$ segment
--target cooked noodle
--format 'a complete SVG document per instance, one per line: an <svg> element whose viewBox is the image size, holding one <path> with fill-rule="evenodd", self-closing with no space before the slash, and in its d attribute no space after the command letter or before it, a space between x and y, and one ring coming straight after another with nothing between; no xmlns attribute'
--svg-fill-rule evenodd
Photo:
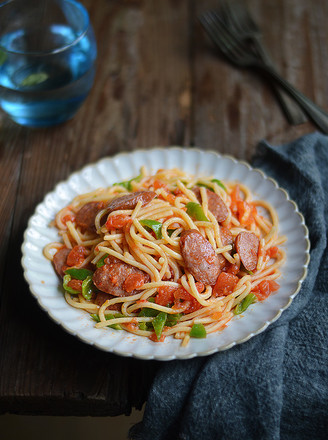
<svg viewBox="0 0 328 440"><path fill-rule="evenodd" d="M277 212L267 201L253 199L251 191L241 183L225 182L223 186L215 179L190 175L178 169L160 170L149 176L143 168L140 176L134 180L78 196L57 214L54 222L63 243L51 243L44 248L44 255L51 261L60 248L83 249L83 258L72 266L66 263L65 268L86 268L95 272L98 264L110 264L111 258L131 266L145 275L146 281L121 297L102 292L103 301L99 301L99 289L92 285L92 294L89 300L81 293L65 292L66 301L73 307L85 310L95 319L97 328L112 326L157 341L171 335L182 340L182 346L188 345L191 330L195 324L202 325L208 334L222 330L233 317L237 307L252 293L254 301L263 299L279 287L274 281L280 276L280 268L285 260L285 252L279 247L286 239L278 235L279 226ZM186 264L180 247L180 234L188 229L196 230L209 242L216 254L226 259L223 272L232 273L238 278L231 291L217 289L216 285L207 285L199 281ZM237 236L243 231L252 232L259 240L256 267L253 271L246 270L242 264L234 242ZM118 209L108 213L107 205L114 199L138 191L153 191L157 196L145 205L140 201L131 209ZM95 231L91 232L82 227L75 219L80 209L90 202L103 202L103 206L94 219ZM218 194L228 208L228 216L220 223L210 209L210 192ZM161 311L167 319L159 336L155 337L152 324ZM200 218L187 212L186 205L191 202L199 203L206 218ZM152 220L162 224L159 236L148 226L144 225L143 220ZM108 220L115 222L120 216L128 221L122 226L108 227ZM224 243L223 230L232 234L233 243ZM199 186L200 200L192 189ZM172 298L168 304L163 303L163 297ZM218 296L217 291L225 293ZM147 313L139 313L144 309Z"/></svg>

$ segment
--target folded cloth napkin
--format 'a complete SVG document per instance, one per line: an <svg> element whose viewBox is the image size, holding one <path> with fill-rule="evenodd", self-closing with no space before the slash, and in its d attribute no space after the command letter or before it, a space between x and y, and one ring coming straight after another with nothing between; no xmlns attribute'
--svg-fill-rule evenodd
<svg viewBox="0 0 328 440"><path fill-rule="evenodd" d="M252 165L261 169L268 175L276 179L280 186L286 189L292 199L296 201L309 229L311 245L311 258L308 275L300 291L289 308L265 331L242 344L207 357L167 362L161 365L150 391L145 410L143 421L131 429L130 436L133 440L212 440L269 440L288 439L303 440L328 438L328 285L327 281L328 257L326 246L328 210L328 137L315 132L286 145L272 146L263 140L258 147Z"/></svg>

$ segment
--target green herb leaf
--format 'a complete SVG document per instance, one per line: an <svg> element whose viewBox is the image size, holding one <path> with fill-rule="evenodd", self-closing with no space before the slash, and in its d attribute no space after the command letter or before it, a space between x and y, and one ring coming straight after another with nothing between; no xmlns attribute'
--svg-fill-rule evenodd
<svg viewBox="0 0 328 440"><path fill-rule="evenodd" d="M3 65L7 58L7 54L4 51L0 50L0 66Z"/></svg>
<svg viewBox="0 0 328 440"><path fill-rule="evenodd" d="M21 81L21 86L28 87L32 86L37 85L47 80L49 76L47 73L41 72L39 73L35 73L31 74L25 78Z"/></svg>

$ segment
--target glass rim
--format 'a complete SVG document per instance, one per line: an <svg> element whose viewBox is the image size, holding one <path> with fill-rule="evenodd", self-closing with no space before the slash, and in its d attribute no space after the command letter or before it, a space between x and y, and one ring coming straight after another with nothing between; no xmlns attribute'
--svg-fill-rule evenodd
<svg viewBox="0 0 328 440"><path fill-rule="evenodd" d="M0 43L0 51L10 54L20 55L39 56L53 55L65 51L71 47L77 44L80 40L84 38L89 29L90 25L90 21L88 12L82 3L75 0L61 0L62 3L69 3L74 5L82 11L83 16L84 20L84 24L80 33L74 40L70 43L48 51L31 51L13 50L9 50ZM0 2L0 9L5 6L16 1L17 0L5 0Z"/></svg>

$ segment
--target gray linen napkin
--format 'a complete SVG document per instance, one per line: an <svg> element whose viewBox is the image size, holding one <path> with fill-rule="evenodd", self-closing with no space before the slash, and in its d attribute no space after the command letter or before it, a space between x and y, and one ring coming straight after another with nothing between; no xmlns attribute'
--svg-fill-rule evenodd
<svg viewBox="0 0 328 440"><path fill-rule="evenodd" d="M259 145L252 164L279 181L279 185L286 189L299 206L310 232L311 258L308 275L293 303L266 331L248 341L229 350L203 358L163 363L150 390L143 421L131 429L130 435L133 440L212 440L271 440L286 439L305 440L312 439L319 440L328 438L328 287L327 283L328 256L326 247L328 210L328 137L315 132L286 145L272 146L263 140Z"/></svg>

